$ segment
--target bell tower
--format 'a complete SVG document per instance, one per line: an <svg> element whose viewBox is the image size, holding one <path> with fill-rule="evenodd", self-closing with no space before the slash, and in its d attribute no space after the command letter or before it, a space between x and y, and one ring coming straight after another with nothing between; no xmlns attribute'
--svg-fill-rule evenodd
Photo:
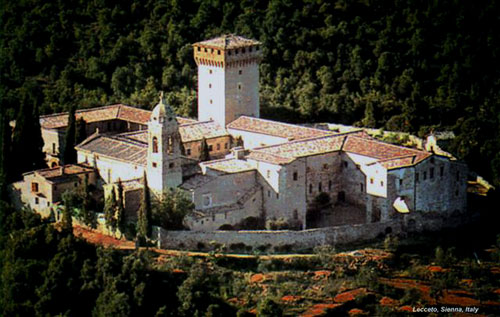
<svg viewBox="0 0 500 317"><path fill-rule="evenodd" d="M160 194L167 189L178 187L182 182L181 153L181 140L178 125L174 111L166 103L163 97L163 91L160 96L160 100L152 112L148 125L148 140L147 163L147 174L149 187L158 194Z"/></svg>
<svg viewBox="0 0 500 317"><path fill-rule="evenodd" d="M194 58L198 67L198 121L214 120L224 127L242 115L260 117L259 104L259 64L261 59L260 42L231 34L193 44Z"/></svg>

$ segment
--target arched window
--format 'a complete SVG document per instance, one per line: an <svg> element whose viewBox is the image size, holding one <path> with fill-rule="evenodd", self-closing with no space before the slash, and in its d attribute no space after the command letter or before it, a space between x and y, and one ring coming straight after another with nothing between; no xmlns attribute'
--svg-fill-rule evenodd
<svg viewBox="0 0 500 317"><path fill-rule="evenodd" d="M169 137L168 140L168 154L171 154L173 151L173 141L172 137Z"/></svg>
<svg viewBox="0 0 500 317"><path fill-rule="evenodd" d="M158 153L158 141L157 137L153 137L152 142L152 152L154 153Z"/></svg>

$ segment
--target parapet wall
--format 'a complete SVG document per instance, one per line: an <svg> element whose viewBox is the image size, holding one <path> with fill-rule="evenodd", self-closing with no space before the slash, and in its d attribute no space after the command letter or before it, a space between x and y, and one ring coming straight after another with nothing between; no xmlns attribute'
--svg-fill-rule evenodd
<svg viewBox="0 0 500 317"><path fill-rule="evenodd" d="M199 249L201 245L208 247L213 244L220 245L224 245L229 248L233 245L243 245L247 247L258 248L266 247L281 248L289 247L294 250L307 249L322 245L336 245L372 239L390 232L397 234L403 230L400 221L389 221L391 222L351 225L304 230L300 231L278 230L280 231L219 231L207 232L185 231L168 231L158 227L153 227L153 239L157 241L158 247L166 249Z"/></svg>

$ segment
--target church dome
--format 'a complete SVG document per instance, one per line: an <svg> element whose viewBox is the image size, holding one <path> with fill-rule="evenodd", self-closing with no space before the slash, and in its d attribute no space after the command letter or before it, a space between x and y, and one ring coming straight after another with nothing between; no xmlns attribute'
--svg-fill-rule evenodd
<svg viewBox="0 0 500 317"><path fill-rule="evenodd" d="M167 104L164 98L163 93L162 91L160 94L160 99L158 104L156 105L151 114L151 119L149 120L164 122L166 118L166 121L171 121L175 118L175 114L171 107Z"/></svg>

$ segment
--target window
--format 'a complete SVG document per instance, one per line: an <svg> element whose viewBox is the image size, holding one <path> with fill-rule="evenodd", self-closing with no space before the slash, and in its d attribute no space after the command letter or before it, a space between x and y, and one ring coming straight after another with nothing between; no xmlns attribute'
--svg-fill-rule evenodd
<svg viewBox="0 0 500 317"><path fill-rule="evenodd" d="M443 177L444 175L444 168L442 165L440 168L440 177Z"/></svg>
<svg viewBox="0 0 500 317"><path fill-rule="evenodd" d="M201 51L201 48L199 47L196 48L198 49L196 50Z"/></svg>
<svg viewBox="0 0 500 317"><path fill-rule="evenodd" d="M276 199L279 200L279 193L276 193Z"/></svg>
<svg viewBox="0 0 500 317"><path fill-rule="evenodd" d="M210 82L209 84L209 88L212 88L212 84Z"/></svg>
<svg viewBox="0 0 500 317"><path fill-rule="evenodd" d="M221 51L219 50L217 50L217 54L220 55Z"/></svg>
<svg viewBox="0 0 500 317"><path fill-rule="evenodd" d="M170 163L169 164L169 168L174 168L174 163L172 162Z"/></svg>
<svg viewBox="0 0 500 317"><path fill-rule="evenodd" d="M239 50L237 48L235 51L236 56L239 52Z"/></svg>
<svg viewBox="0 0 500 317"><path fill-rule="evenodd" d="M32 182L31 185L31 191L34 192L38 192L39 188L38 183L34 182Z"/></svg>
<svg viewBox="0 0 500 317"><path fill-rule="evenodd" d="M216 145L217 150L219 151L220 149L220 145L218 142Z"/></svg>
<svg viewBox="0 0 500 317"><path fill-rule="evenodd" d="M209 104L213 104L213 100L211 98L209 102L211 103Z"/></svg>
<svg viewBox="0 0 500 317"><path fill-rule="evenodd" d="M211 194L204 194L203 193L202 198L203 207L208 208L206 207L211 207L212 203L212 198Z"/></svg>
<svg viewBox="0 0 500 317"><path fill-rule="evenodd" d="M256 46L256 51L259 51L260 47L258 46Z"/></svg>
<svg viewBox="0 0 500 317"><path fill-rule="evenodd" d="M430 168L429 175L430 179L433 179L434 177L434 168Z"/></svg>
<svg viewBox="0 0 500 317"><path fill-rule="evenodd" d="M228 144L227 141L224 145L224 149L228 149Z"/></svg>
<svg viewBox="0 0 500 317"><path fill-rule="evenodd" d="M157 137L153 137L152 140L152 152L154 153L158 153L158 141Z"/></svg>
<svg viewBox="0 0 500 317"><path fill-rule="evenodd" d="M382 180L380 183L381 188L382 187L384 186L384 182Z"/></svg>
<svg viewBox="0 0 500 317"><path fill-rule="evenodd" d="M212 70L210 68L209 73L210 74L212 74Z"/></svg>
<svg viewBox="0 0 500 317"><path fill-rule="evenodd" d="M167 150L168 154L171 154L173 151L173 139L172 137L168 137L168 146Z"/></svg>
<svg viewBox="0 0 500 317"><path fill-rule="evenodd" d="M419 182L419 173L417 173L416 172L415 177L416 182Z"/></svg>
<svg viewBox="0 0 500 317"><path fill-rule="evenodd" d="M338 192L337 200L340 202L345 202L345 192L343 191L339 191L341 192Z"/></svg>
<svg viewBox="0 0 500 317"><path fill-rule="evenodd" d="M322 192L322 184L320 181L318 184L318 191L321 192Z"/></svg>
<svg viewBox="0 0 500 317"><path fill-rule="evenodd" d="M52 153L55 154L56 152L56 144L54 143L52 143Z"/></svg>
<svg viewBox="0 0 500 317"><path fill-rule="evenodd" d="M254 48L250 47L249 50L249 52L252 52L252 49Z"/></svg>
<svg viewBox="0 0 500 317"><path fill-rule="evenodd" d="M230 49L228 52L228 56L231 56L232 52Z"/></svg>
<svg viewBox="0 0 500 317"><path fill-rule="evenodd" d="M363 183L360 183L360 192L364 192L364 188Z"/></svg>
<svg viewBox="0 0 500 317"><path fill-rule="evenodd" d="M186 152L186 153L189 157L191 154L191 149L187 149Z"/></svg>
<svg viewBox="0 0 500 317"><path fill-rule="evenodd" d="M374 183L374 179L372 178L370 178L370 184L373 184Z"/></svg>
<svg viewBox="0 0 500 317"><path fill-rule="evenodd" d="M323 164L323 169L328 169L329 168L328 164Z"/></svg>
<svg viewBox="0 0 500 317"><path fill-rule="evenodd" d="M328 190L331 191L332 189L332 182L333 181L329 180L328 185Z"/></svg>
<svg viewBox="0 0 500 317"><path fill-rule="evenodd" d="M348 162L347 161L343 161L343 164L345 168L348 168Z"/></svg>
<svg viewBox="0 0 500 317"><path fill-rule="evenodd" d="M425 172L423 172L423 180L426 180L427 178L427 173Z"/></svg>
<svg viewBox="0 0 500 317"><path fill-rule="evenodd" d="M242 89L242 85L240 84L238 84L238 90L241 90Z"/></svg>
<svg viewBox="0 0 500 317"><path fill-rule="evenodd" d="M209 145L208 148L210 152L213 151L213 145Z"/></svg>
<svg viewBox="0 0 500 317"><path fill-rule="evenodd" d="M267 170L266 174L267 178L270 178L270 170Z"/></svg>
<svg viewBox="0 0 500 317"><path fill-rule="evenodd" d="M268 193L268 197L270 197L271 193L271 191L269 189L267 195Z"/></svg>
<svg viewBox="0 0 500 317"><path fill-rule="evenodd" d="M77 187L78 185L78 183L76 181L74 184L74 187Z"/></svg>
<svg viewBox="0 0 500 317"><path fill-rule="evenodd" d="M207 52L207 48L204 48L204 52Z"/></svg>
<svg viewBox="0 0 500 317"><path fill-rule="evenodd" d="M293 180L296 181L297 181L298 177L298 173L296 172L294 172L293 175Z"/></svg>
<svg viewBox="0 0 500 317"><path fill-rule="evenodd" d="M399 181L399 185L402 186L403 184L403 179L400 179Z"/></svg>
<svg viewBox="0 0 500 317"><path fill-rule="evenodd" d="M309 186L309 192L311 195L313 191L313 187L311 183Z"/></svg>
<svg viewBox="0 0 500 317"><path fill-rule="evenodd" d="M48 200L47 202L47 206L50 206L50 202Z"/></svg>
<svg viewBox="0 0 500 317"><path fill-rule="evenodd" d="M35 197L35 204L39 204L39 198L37 197Z"/></svg>
<svg viewBox="0 0 500 317"><path fill-rule="evenodd" d="M242 48L242 53L245 53L246 51L246 49L244 48Z"/></svg>
<svg viewBox="0 0 500 317"><path fill-rule="evenodd" d="M155 162L153 162L152 165L153 168L156 168L157 167L157 163Z"/></svg>
<svg viewBox="0 0 500 317"><path fill-rule="evenodd" d="M242 75L242 70L239 70L239 75Z"/></svg>

